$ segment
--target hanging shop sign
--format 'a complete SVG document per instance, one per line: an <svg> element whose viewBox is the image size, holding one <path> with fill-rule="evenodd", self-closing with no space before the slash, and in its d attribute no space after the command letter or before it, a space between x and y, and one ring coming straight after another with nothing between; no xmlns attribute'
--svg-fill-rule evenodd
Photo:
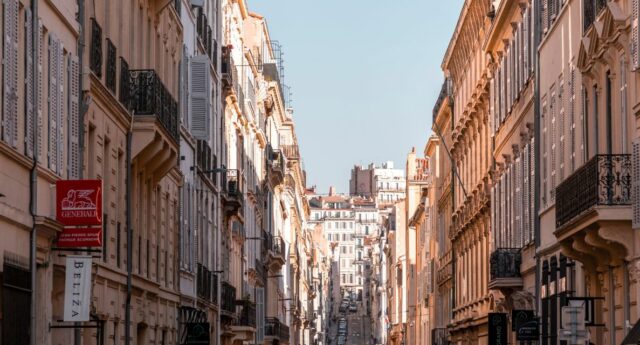
<svg viewBox="0 0 640 345"><path fill-rule="evenodd" d="M66 322L72 322L89 321L90 317L90 304L91 298L90 294L91 288L91 276L92 256L67 256L66 260L64 314L63 320Z"/></svg>
<svg viewBox="0 0 640 345"><path fill-rule="evenodd" d="M62 248L96 247L102 246L102 228L66 228L58 235L57 247Z"/></svg>
<svg viewBox="0 0 640 345"><path fill-rule="evenodd" d="M56 215L59 222L66 226L97 226L102 224L102 180L58 180L56 183Z"/></svg>
<svg viewBox="0 0 640 345"><path fill-rule="evenodd" d="M516 334L516 340L521 341L534 341L538 340L539 336L539 323L537 318L536 318L533 310L513 310L512 315L512 327Z"/></svg>
<svg viewBox="0 0 640 345"><path fill-rule="evenodd" d="M507 324L507 313L489 313L488 317L489 321L489 344L496 345L507 345L507 335L508 331Z"/></svg>
<svg viewBox="0 0 640 345"><path fill-rule="evenodd" d="M185 345L210 345L210 324L207 322L203 322L199 323L186 323L187 335Z"/></svg>

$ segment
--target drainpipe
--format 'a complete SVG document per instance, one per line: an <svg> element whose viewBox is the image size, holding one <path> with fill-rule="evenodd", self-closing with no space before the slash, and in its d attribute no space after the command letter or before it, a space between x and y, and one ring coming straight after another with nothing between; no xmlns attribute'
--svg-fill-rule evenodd
<svg viewBox="0 0 640 345"><path fill-rule="evenodd" d="M127 134L126 149L126 192L126 221L127 241L127 276L126 281L127 287L125 309L125 345L130 345L131 331L131 313L132 281L132 247L133 235L131 225L132 192L132 169L131 164L132 134L133 118L134 114L132 112L132 119L131 126Z"/></svg>
<svg viewBox="0 0 640 345"><path fill-rule="evenodd" d="M83 179L84 154L84 118L87 111L87 106L84 101L83 82L83 60L85 44L84 31L84 0L78 0L78 12L79 34L77 51L79 67L79 75L78 79L79 91L78 99L79 109L79 122L78 126L79 130L78 136L79 140L79 171L77 172L80 179ZM74 330L74 345L81 345L81 333L80 322L75 322L76 327Z"/></svg>
<svg viewBox="0 0 640 345"><path fill-rule="evenodd" d="M30 301L31 305L30 326L31 331L30 338L30 345L37 345L36 339L37 333L36 329L37 323L36 314L37 310L36 305L37 300L36 295L37 289L36 278L37 280L36 269L36 256L37 250L36 246L37 234L36 222L37 206L37 178L38 152L37 138L39 134L38 131L37 121L33 121L33 164L30 174L30 212L32 216L32 227L30 235L30 255L31 292ZM32 39L34 43L32 46L33 68L36 70L35 64L39 61L38 52L39 43L38 16L38 0L32 0L32 23L34 30L32 30ZM39 96L37 87L38 79L38 73L33 73L32 78L34 98L37 100Z"/></svg>
<svg viewBox="0 0 640 345"><path fill-rule="evenodd" d="M534 101L534 152L535 156L534 201L534 244L536 249L535 258L536 262L535 281L535 302L534 309L537 313L540 308L541 272L541 261L537 251L541 244L540 233L540 221L539 217L540 201L539 197L540 193L541 183L540 179L541 171L540 167L541 163L541 156L540 152L541 148L540 115L540 73L539 54L537 50L533 57L534 63L534 93L533 97ZM534 46L538 48L541 38L541 24L540 5L538 0L533 0L532 7L534 10Z"/></svg>

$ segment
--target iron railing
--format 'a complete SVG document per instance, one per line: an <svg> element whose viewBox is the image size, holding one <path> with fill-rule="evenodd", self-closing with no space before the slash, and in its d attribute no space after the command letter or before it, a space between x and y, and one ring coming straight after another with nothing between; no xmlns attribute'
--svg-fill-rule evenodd
<svg viewBox="0 0 640 345"><path fill-rule="evenodd" d="M198 297L204 300L208 301L212 303L217 304L217 276L211 271L206 267L199 263L198 262L197 269L197 293Z"/></svg>
<svg viewBox="0 0 640 345"><path fill-rule="evenodd" d="M285 246L285 244L283 238L279 236L275 236L274 238L273 236L273 241L271 247L272 252L277 256L280 256L284 258Z"/></svg>
<svg viewBox="0 0 640 345"><path fill-rule="evenodd" d="M221 66L222 80L225 87L230 88L233 86L234 79L233 78L233 72L235 69L231 56L229 47L222 47L221 56Z"/></svg>
<svg viewBox="0 0 640 345"><path fill-rule="evenodd" d="M131 100L130 77L129 66L126 60L122 57L120 57L120 80L119 101L126 109L130 109L131 105Z"/></svg>
<svg viewBox="0 0 640 345"><path fill-rule="evenodd" d="M211 148L206 140L197 140L197 160L196 160L198 168L202 171L207 171L209 172L204 174L215 184L216 178L217 175L213 172L211 170L215 168L215 158L212 152Z"/></svg>
<svg viewBox="0 0 640 345"><path fill-rule="evenodd" d="M238 321L238 325L243 326L251 327L256 328L256 304L249 300L240 300L237 304L242 306L241 312Z"/></svg>
<svg viewBox="0 0 640 345"><path fill-rule="evenodd" d="M149 70L130 70L130 89L132 93L132 110L136 116L155 115L156 117L174 140L178 141L179 137L178 128L178 104L168 90L163 84L156 71L147 69Z"/></svg>
<svg viewBox="0 0 640 345"><path fill-rule="evenodd" d="M282 342L289 342L289 327L281 322L278 318L265 318L265 327L264 331L265 336L278 338Z"/></svg>
<svg viewBox="0 0 640 345"><path fill-rule="evenodd" d="M235 313L236 289L236 288L229 283L225 281L222 282L221 301L221 306L223 311L230 313Z"/></svg>
<svg viewBox="0 0 640 345"><path fill-rule="evenodd" d="M449 345L449 342L447 338L447 333L448 333L446 328L435 328L433 329L432 330L432 345Z"/></svg>
<svg viewBox="0 0 640 345"><path fill-rule="evenodd" d="M296 160L300 159L299 147L295 144L291 144L293 145L282 145L281 148L287 158L292 160Z"/></svg>
<svg viewBox="0 0 640 345"><path fill-rule="evenodd" d="M107 48L106 71L106 78L105 83L108 89L112 91L115 95L116 89L116 69L117 71L116 62L116 56L117 54L115 46L110 39L107 39Z"/></svg>
<svg viewBox="0 0 640 345"><path fill-rule="evenodd" d="M436 118L438 113L439 112L442 105L447 98L451 96L452 92L451 87L451 82L449 78L446 78L444 81L437 99L432 112L433 114L433 122L435 123Z"/></svg>
<svg viewBox="0 0 640 345"><path fill-rule="evenodd" d="M95 18L91 18L91 37L90 58L89 56L90 64L90 68L96 76L101 77L102 75L102 58L103 60L102 51L102 30L100 26L97 22Z"/></svg>
<svg viewBox="0 0 640 345"><path fill-rule="evenodd" d="M269 159L268 161L270 166L272 170L282 172L284 172L285 162L283 153L280 150L271 148L271 146L268 146L268 155Z"/></svg>
<svg viewBox="0 0 640 345"><path fill-rule="evenodd" d="M227 169L225 177L225 191L228 196L238 197L241 198L242 194L242 189L241 182L242 180L239 174L240 173L238 169Z"/></svg>
<svg viewBox="0 0 640 345"><path fill-rule="evenodd" d="M498 248L490 254L490 280L505 278L517 278L521 277L520 270L521 260L521 251L517 248Z"/></svg>
<svg viewBox="0 0 640 345"><path fill-rule="evenodd" d="M599 14L606 6L606 0L583 0L583 33L586 32L596 19Z"/></svg>
<svg viewBox="0 0 640 345"><path fill-rule="evenodd" d="M576 171L559 185L556 189L556 227L558 228L570 221L582 213L596 206L630 205L632 201L632 183L631 179L632 169L631 156L627 154L608 154L606 155L597 155Z"/></svg>

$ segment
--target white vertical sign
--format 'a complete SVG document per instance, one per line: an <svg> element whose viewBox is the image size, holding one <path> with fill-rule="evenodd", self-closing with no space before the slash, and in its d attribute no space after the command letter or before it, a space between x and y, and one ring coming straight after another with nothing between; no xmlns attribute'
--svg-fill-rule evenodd
<svg viewBox="0 0 640 345"><path fill-rule="evenodd" d="M89 321L90 318L89 309L91 297L91 272L92 260L91 256L68 256L66 263L65 295L64 314L64 321Z"/></svg>

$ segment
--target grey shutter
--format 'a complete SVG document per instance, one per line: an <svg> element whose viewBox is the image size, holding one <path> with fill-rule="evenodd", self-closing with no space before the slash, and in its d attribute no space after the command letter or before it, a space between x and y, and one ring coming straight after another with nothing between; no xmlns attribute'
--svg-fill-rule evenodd
<svg viewBox="0 0 640 345"><path fill-rule="evenodd" d="M37 76L37 85L35 85L37 98L36 98L37 124L37 134L36 138L37 142L37 158L40 163L45 161L44 156L45 158L43 139L45 137L44 132L44 123L43 98L44 96L43 91L44 77L43 79L44 71L44 34L41 21L39 19L38 24L38 38L36 43L38 46L38 61L36 70Z"/></svg>
<svg viewBox="0 0 640 345"><path fill-rule="evenodd" d="M4 0L4 17L3 15L4 31L3 64L3 106L2 139L11 146L16 147L18 139L17 129L18 115L18 28L19 19L18 16L19 5L18 0Z"/></svg>
<svg viewBox="0 0 640 345"><path fill-rule="evenodd" d="M559 177L558 181L562 181L564 178L564 172L565 150L565 112L564 81L564 74L562 74L558 83L559 86L558 97L559 115L557 121L558 121L557 125L558 129L559 143L558 153L559 173L558 172Z"/></svg>
<svg viewBox="0 0 640 345"><path fill-rule="evenodd" d="M55 172L57 169L57 129L58 125L57 121L58 101L58 52L57 48L58 44L57 38L53 34L49 34L49 47L48 51L49 59L49 73L48 77L49 83L49 108L48 115L49 133L48 156L49 168Z"/></svg>
<svg viewBox="0 0 640 345"><path fill-rule="evenodd" d="M523 151L523 155L522 162L523 166L522 175L522 213L523 235L523 244L527 244L529 241L530 234L529 236L531 226L529 213L530 211L530 200L529 196L530 190L530 177L529 173L530 169L529 161L530 157L529 153L530 149L528 142Z"/></svg>
<svg viewBox="0 0 640 345"><path fill-rule="evenodd" d="M207 55L198 55L192 57L190 62L191 68L191 92L190 96L191 112L191 133L195 138L209 141L210 125L210 114L209 110L210 90L209 85L210 81L209 74L209 61Z"/></svg>
<svg viewBox="0 0 640 345"><path fill-rule="evenodd" d="M79 162L80 156L79 137L81 127L79 121L79 97L80 93L79 86L79 80L80 76L79 71L79 61L77 56L69 56L68 73L68 96L69 100L68 115L69 119L68 132L69 143L68 148L68 175L69 179L79 179L80 166Z"/></svg>
<svg viewBox="0 0 640 345"><path fill-rule="evenodd" d="M491 187L490 196L491 218L490 222L491 226L491 231L495 234L497 230L497 221L496 216L497 212L496 203L496 185L495 185Z"/></svg>
<svg viewBox="0 0 640 345"><path fill-rule="evenodd" d="M571 64L570 71L569 86L570 92L569 99L570 103L569 107L570 127L570 139L571 141L570 146L571 152L570 163L571 161L570 170L572 173L575 169L576 134L575 132L576 128L575 115L575 103L576 99L575 88L575 67Z"/></svg>
<svg viewBox="0 0 640 345"><path fill-rule="evenodd" d="M256 330L256 340L259 345L264 341L264 337L265 309L265 303L264 288L256 288L256 310L257 314L256 316L257 320L256 325L257 329Z"/></svg>
<svg viewBox="0 0 640 345"><path fill-rule="evenodd" d="M631 54L633 66L634 70L640 69L640 41L639 26L640 0L633 0L632 2L631 35L630 39L631 43Z"/></svg>
<svg viewBox="0 0 640 345"><path fill-rule="evenodd" d="M534 239L535 230L534 226L537 215L533 208L535 204L536 196L540 193L536 189L535 179L536 173L536 162L535 158L536 152L534 143L535 139L532 138L529 144L529 169L526 171L530 172L529 179L529 200L528 204L529 214L529 224L530 229L529 234L529 241L533 241Z"/></svg>
<svg viewBox="0 0 640 345"><path fill-rule="evenodd" d="M35 127L35 103L36 101L34 96L35 86L33 78L35 71L35 65L32 54L34 46L33 37L33 22L31 12L29 8L25 8L25 55L26 59L25 74L25 78L24 82L25 86L25 154L29 157L35 158L34 155L34 144L33 146Z"/></svg>
<svg viewBox="0 0 640 345"><path fill-rule="evenodd" d="M633 192L632 190L633 198L633 210L632 227L635 229L640 228L640 141L633 141L632 166L632 182Z"/></svg>

